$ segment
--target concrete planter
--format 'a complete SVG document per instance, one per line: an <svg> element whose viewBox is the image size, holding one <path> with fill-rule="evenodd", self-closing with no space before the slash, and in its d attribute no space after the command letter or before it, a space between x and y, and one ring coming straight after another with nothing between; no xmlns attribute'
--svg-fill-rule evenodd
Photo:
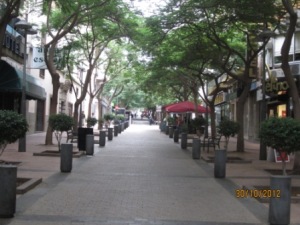
<svg viewBox="0 0 300 225"><path fill-rule="evenodd" d="M90 135L90 134L86 136L86 155L94 155L94 135Z"/></svg>
<svg viewBox="0 0 300 225"><path fill-rule="evenodd" d="M192 158L195 159L200 159L201 149L201 140L199 139L195 139L197 138L193 139L192 152Z"/></svg>
<svg viewBox="0 0 300 225"><path fill-rule="evenodd" d="M166 126L165 130L165 134L168 135L169 135L169 126Z"/></svg>
<svg viewBox="0 0 300 225"><path fill-rule="evenodd" d="M72 168L73 152L73 144L69 143L65 143L61 144L60 161L60 171L64 173L71 172Z"/></svg>
<svg viewBox="0 0 300 225"><path fill-rule="evenodd" d="M289 176L271 176L270 187L272 191L272 197L270 198L269 213L269 223L272 225L286 225L290 224L290 220L291 200L291 177Z"/></svg>
<svg viewBox="0 0 300 225"><path fill-rule="evenodd" d="M114 136L117 137L118 135L118 125L115 125L114 128Z"/></svg>
<svg viewBox="0 0 300 225"><path fill-rule="evenodd" d="M120 124L118 124L118 133L121 134L122 130L122 125Z"/></svg>
<svg viewBox="0 0 300 225"><path fill-rule="evenodd" d="M215 150L214 170L214 177L217 178L225 178L226 176L226 167L227 155L227 151L225 150Z"/></svg>
<svg viewBox="0 0 300 225"><path fill-rule="evenodd" d="M181 148L183 149L187 149L187 133L181 133Z"/></svg>
<svg viewBox="0 0 300 225"><path fill-rule="evenodd" d="M106 142L106 131L101 130L99 136L99 145L100 147L104 147Z"/></svg>
<svg viewBox="0 0 300 225"><path fill-rule="evenodd" d="M13 165L0 165L0 214L0 218L9 218L13 217L16 209L16 191L17 171L17 167Z"/></svg>
<svg viewBox="0 0 300 225"><path fill-rule="evenodd" d="M89 128L79 127L78 130L78 149L83 151L87 150L85 149L86 145L86 135L91 134L93 134L93 128Z"/></svg>
<svg viewBox="0 0 300 225"><path fill-rule="evenodd" d="M113 140L113 128L108 128L108 139L109 141Z"/></svg>
<svg viewBox="0 0 300 225"><path fill-rule="evenodd" d="M170 126L169 129L169 138L173 138L174 133L174 129L173 126Z"/></svg>
<svg viewBox="0 0 300 225"><path fill-rule="evenodd" d="M174 131L173 139L175 143L178 143L179 141L179 131L180 130L176 129Z"/></svg>

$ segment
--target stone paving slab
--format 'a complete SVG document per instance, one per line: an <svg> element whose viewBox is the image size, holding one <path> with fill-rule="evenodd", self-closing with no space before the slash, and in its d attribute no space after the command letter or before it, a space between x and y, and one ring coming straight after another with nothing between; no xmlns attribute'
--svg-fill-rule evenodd
<svg viewBox="0 0 300 225"><path fill-rule="evenodd" d="M6 220L0 219L0 225L41 225L56 224L63 225L67 224L86 225L118 225L122 224L135 225L139 224L144 225L200 225L204 224L211 225L225 225L229 224L238 225L258 225L267 224L268 206L253 199L237 199L234 192L239 187L239 183L234 183L234 179L242 176L237 173L232 173L232 169L243 168L239 167L228 168L228 179L214 179L213 174L213 165L201 160L192 160L190 150L183 150L164 134L160 133L157 126L151 125L134 124L101 148L95 145L95 155L91 157L84 156L74 160L72 173L60 173L57 159L50 159L55 172L34 189L17 199L17 211L15 218ZM44 157L38 157L34 156L35 160L39 159L46 163ZM49 171L50 166L46 165L44 170ZM30 171L30 166L26 167L28 174ZM297 224L293 219L292 225ZM252 165L246 165L249 169ZM240 182L242 179L235 179Z"/></svg>

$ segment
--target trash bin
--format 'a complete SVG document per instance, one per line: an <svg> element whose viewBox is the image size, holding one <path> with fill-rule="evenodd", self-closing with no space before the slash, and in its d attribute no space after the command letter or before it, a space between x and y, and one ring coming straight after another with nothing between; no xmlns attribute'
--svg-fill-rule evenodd
<svg viewBox="0 0 300 225"><path fill-rule="evenodd" d="M88 134L92 134L93 136L93 128L87 128L79 127L78 130L78 141L77 146L80 151L85 151L86 149L86 135Z"/></svg>

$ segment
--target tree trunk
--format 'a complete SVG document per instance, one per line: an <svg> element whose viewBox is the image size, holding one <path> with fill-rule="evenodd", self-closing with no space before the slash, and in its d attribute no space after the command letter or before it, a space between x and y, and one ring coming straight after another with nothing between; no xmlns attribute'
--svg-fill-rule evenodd
<svg viewBox="0 0 300 225"><path fill-rule="evenodd" d="M76 101L74 105L74 114L73 119L74 117L74 123L73 130L76 132L77 131L79 119L83 119L81 118L79 118L80 113L79 112L78 113L79 107L80 104Z"/></svg>
<svg viewBox="0 0 300 225"><path fill-rule="evenodd" d="M211 121L211 137L214 138L215 138L217 132L216 131L216 117L215 110L214 101L210 101L212 102L209 102L209 106L211 111L210 113Z"/></svg>
<svg viewBox="0 0 300 225"><path fill-rule="evenodd" d="M298 90L292 74L291 73L289 62L289 52L291 45L293 34L294 36L295 29L297 22L297 12L294 11L292 3L290 0L282 0L282 3L289 15L289 21L290 21L289 25L281 51L282 60L282 64L281 67L285 75L285 77L289 86L289 93L292 99L293 104L293 108L294 118L299 120L300 118L300 100ZM299 170L300 170L300 152L296 152L295 157L293 169L294 171Z"/></svg>
<svg viewBox="0 0 300 225"><path fill-rule="evenodd" d="M88 109L87 118L91 117L92 101L93 103L94 96L90 95L89 94L89 98Z"/></svg>
<svg viewBox="0 0 300 225"><path fill-rule="evenodd" d="M57 112L58 94L59 89L60 85L59 79L59 75L57 74L58 75L53 75L52 77L53 93L50 102L50 109L49 116L51 115L55 115ZM47 133L46 131L45 145L52 145L53 143L53 136L52 129L48 123Z"/></svg>
<svg viewBox="0 0 300 225"><path fill-rule="evenodd" d="M246 100L247 100L251 85L251 80L248 80L248 81L246 84L244 87L242 92L238 99L237 104L237 121L240 127L239 130L237 138L237 144L236 149L237 147L237 152L244 152L244 112L244 107Z"/></svg>
<svg viewBox="0 0 300 225"><path fill-rule="evenodd" d="M102 106L101 99L102 98L98 97L98 117L99 119L102 118ZM98 123L98 129L99 131L102 127L100 123Z"/></svg>

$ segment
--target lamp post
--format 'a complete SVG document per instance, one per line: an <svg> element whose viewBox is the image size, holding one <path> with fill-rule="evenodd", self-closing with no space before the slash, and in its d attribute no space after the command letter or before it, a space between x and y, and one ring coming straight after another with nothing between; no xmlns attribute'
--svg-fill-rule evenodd
<svg viewBox="0 0 300 225"><path fill-rule="evenodd" d="M83 77L84 68L80 67L78 67L78 68L80 72L80 91L81 89L80 95L82 95L82 91L83 87L82 89L83 81L82 83ZM83 118L82 109L82 102L80 103L80 107L79 111L80 109L79 116L79 127L82 127L83 125L83 120L82 116Z"/></svg>
<svg viewBox="0 0 300 225"><path fill-rule="evenodd" d="M262 96L260 112L260 126L265 119L266 121L267 115L266 95L265 89L266 75L266 71L265 66L266 68L266 61L265 63L266 57L266 50L265 46L266 44L265 42L270 38L275 36L275 33L272 31L266 28L259 34L259 38L261 38L263 42L264 47L263 48L263 66L262 70L261 87ZM262 160L266 160L267 158L267 150L266 145L260 140L260 148L259 159Z"/></svg>
<svg viewBox="0 0 300 225"><path fill-rule="evenodd" d="M24 53L23 60L23 72L22 83L21 102L21 113L24 117L26 119L26 74L27 76L26 72L27 52L27 35L30 35L37 34L37 31L33 29L32 30L32 25L28 23L28 22L24 20L21 20L15 24L15 26L16 28L24 31L24 42L23 55ZM26 133L25 136L19 139L19 146L18 151L21 152L26 152Z"/></svg>

